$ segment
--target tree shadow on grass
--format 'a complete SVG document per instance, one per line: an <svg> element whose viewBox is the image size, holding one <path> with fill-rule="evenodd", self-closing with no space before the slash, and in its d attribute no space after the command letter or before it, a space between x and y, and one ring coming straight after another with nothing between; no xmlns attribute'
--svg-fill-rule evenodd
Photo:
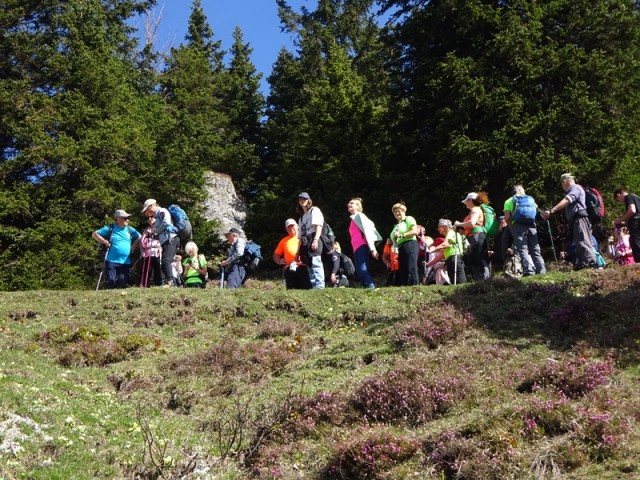
<svg viewBox="0 0 640 480"><path fill-rule="evenodd" d="M449 299L457 308L472 314L478 326L487 330L493 336L506 342L522 346L540 343L559 350L567 350L579 345L601 349L614 349L618 353L619 361L634 361L640 356L640 267L609 268L603 271L571 274L561 281L551 281L544 277L526 282L505 278L498 278L465 286L453 293Z"/></svg>

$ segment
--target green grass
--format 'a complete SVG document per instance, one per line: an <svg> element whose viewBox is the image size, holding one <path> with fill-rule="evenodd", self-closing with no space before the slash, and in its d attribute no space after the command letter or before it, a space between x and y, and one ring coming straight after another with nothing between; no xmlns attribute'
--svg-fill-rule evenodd
<svg viewBox="0 0 640 480"><path fill-rule="evenodd" d="M19 292L0 295L0 478L59 479L130 478L416 478L519 479L548 478L603 479L638 478L640 401L637 397L640 351L640 268L614 268L599 272L555 273L521 282L501 279L455 288L422 287L285 292L278 282L254 281L244 290L129 289L125 291Z"/></svg>

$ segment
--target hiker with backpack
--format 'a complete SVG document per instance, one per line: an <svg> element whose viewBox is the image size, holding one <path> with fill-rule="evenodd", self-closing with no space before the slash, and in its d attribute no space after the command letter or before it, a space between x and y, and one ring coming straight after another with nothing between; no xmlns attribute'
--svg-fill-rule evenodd
<svg viewBox="0 0 640 480"><path fill-rule="evenodd" d="M397 222L392 231L387 241L398 255L399 268L395 279L396 281L395 286L414 285L419 285L418 266L417 267L418 255L418 243L417 239L418 231L418 226L415 218L406 215L407 207L402 203L397 203L392 206L392 212Z"/></svg>
<svg viewBox="0 0 640 480"><path fill-rule="evenodd" d="M485 227L486 219L486 215L480 205L489 205L488 195L484 192L470 192L462 202L469 209L469 213L462 222L457 221L453 224L457 228L464 227L464 233L469 244L469 252L472 277L474 281L490 279L487 233Z"/></svg>
<svg viewBox="0 0 640 480"><path fill-rule="evenodd" d="M170 212L165 208L160 207L155 199L148 199L143 203L142 213L148 218L154 218L154 234L158 239L162 247L161 266L164 275L163 286L168 287L173 287L177 286L178 279L174 277L172 265L177 250L180 243L180 239L174 226Z"/></svg>
<svg viewBox="0 0 640 480"><path fill-rule="evenodd" d="M569 225L569 230L572 240L575 245L575 269L590 268L599 268L598 261L591 241L592 233L592 226L587 213L585 190L575 182L575 177L570 173L565 173L561 175L561 185L566 195L554 207L542 213L543 218L547 219L558 210L565 209L565 216L566 220Z"/></svg>
<svg viewBox="0 0 640 480"><path fill-rule="evenodd" d="M634 194L626 192L625 188L619 188L614 191L614 201L625 205L625 213L613 221L613 228L626 223L629 233L629 242L632 250L635 263L640 263L640 197Z"/></svg>
<svg viewBox="0 0 640 480"><path fill-rule="evenodd" d="M436 245L435 240L433 246L428 250L432 253L441 253L443 256L434 255L425 266L428 267L436 266L440 260L444 261L445 266L448 278L450 284L466 283L467 280L465 270L463 258L463 253L465 250L465 240L464 236L453 229L452 221L445 219L440 219L438 223L438 232L445 238L442 242Z"/></svg>
<svg viewBox="0 0 640 480"><path fill-rule="evenodd" d="M155 219L152 217L147 218L148 225L142 235L140 242L140 247L143 261L140 287L145 288L149 286L149 279L151 278L155 286L160 286L162 282L161 260L162 250L160 242L154 234L154 229Z"/></svg>
<svg viewBox="0 0 640 480"><path fill-rule="evenodd" d="M310 277L307 266L301 261L298 255L300 240L298 237L298 224L294 219L290 218L285 221L285 229L288 235L282 239L277 246L273 254L273 261L284 268L284 277L286 289L301 289L306 290L311 289Z"/></svg>
<svg viewBox="0 0 640 480"><path fill-rule="evenodd" d="M131 254L137 246L141 236L137 231L128 225L130 214L120 209L115 211L114 215L115 223L107 225L92 233L92 238L96 241L106 246L107 250L104 262L104 271L106 272L105 289L124 288L127 286L128 279L132 263L131 258Z"/></svg>
<svg viewBox="0 0 640 480"><path fill-rule="evenodd" d="M325 222L323 214L319 208L314 206L309 194L306 192L301 192L298 197L298 202L296 206L296 211L300 215L299 226L299 236L300 240L299 255L303 262L307 265L312 289L321 289L325 288L325 279L324 266L322 261L323 245L320 239Z"/></svg>
<svg viewBox="0 0 640 480"><path fill-rule="evenodd" d="M536 203L532 196L527 195L522 185L515 185L512 190L512 196L505 201L503 209L504 215L504 222L510 229L513 239L513 244L518 253L523 269L523 276L546 273L546 267L541 252L536 225L536 219L538 208Z"/></svg>
<svg viewBox="0 0 640 480"><path fill-rule="evenodd" d="M327 256L327 260L325 263L326 271L324 276L329 278L329 282L328 285L332 287L347 287L350 285L349 278L356 274L356 268L350 258L341 251L341 247L338 241L335 241L332 251Z"/></svg>
<svg viewBox="0 0 640 480"><path fill-rule="evenodd" d="M220 263L221 267L226 270L227 280L227 288L241 288L245 281L247 276L246 267L244 261L244 257L246 242L242 236L242 232L237 228L233 227L225 234L227 242L230 246L228 252L227 258Z"/></svg>
<svg viewBox="0 0 640 480"><path fill-rule="evenodd" d="M376 229L375 225L363 212L362 198L356 197L352 197L346 206L351 220L349 228L349 232L354 256L355 268L360 283L363 287L371 289L375 288L374 282L369 270L368 263L370 254L376 261L379 257L374 243L383 239Z"/></svg>
<svg viewBox="0 0 640 480"><path fill-rule="evenodd" d="M198 254L198 248L195 242L189 241L185 246L186 257L182 263L183 271L182 275L184 282L186 288L205 288L207 277L207 262L205 256L202 254Z"/></svg>

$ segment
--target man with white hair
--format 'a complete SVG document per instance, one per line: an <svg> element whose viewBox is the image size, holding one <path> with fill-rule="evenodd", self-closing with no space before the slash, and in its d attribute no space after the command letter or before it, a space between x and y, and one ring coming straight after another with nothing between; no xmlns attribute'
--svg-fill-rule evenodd
<svg viewBox="0 0 640 480"><path fill-rule="evenodd" d="M534 198L526 194L522 185L515 185L512 190L512 196L505 201L503 209L504 215L503 226L509 226L513 239L513 243L518 253L522 264L524 276L546 273L545 263L541 253L535 220L537 215L538 208Z"/></svg>
<svg viewBox="0 0 640 480"><path fill-rule="evenodd" d="M246 279L247 271L244 262L244 253L246 244L246 240L241 236L242 232L237 228L233 227L225 234L227 242L230 246L227 258L219 264L227 270L227 288L241 288Z"/></svg>
<svg viewBox="0 0 640 480"><path fill-rule="evenodd" d="M571 232L576 249L576 260L575 269L590 268L598 268L598 264L593 245L591 241L592 231L592 226L587 213L585 193L584 189L579 185L575 183L575 177L570 173L566 173L561 175L561 185L565 193L563 199L550 209L543 212L542 216L547 219L558 210L565 209L565 217L569 225L569 231Z"/></svg>

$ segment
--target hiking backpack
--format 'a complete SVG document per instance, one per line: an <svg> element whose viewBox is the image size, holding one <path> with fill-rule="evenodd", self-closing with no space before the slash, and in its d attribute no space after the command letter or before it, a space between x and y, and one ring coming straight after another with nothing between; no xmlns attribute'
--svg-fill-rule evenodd
<svg viewBox="0 0 640 480"><path fill-rule="evenodd" d="M491 206L484 204L480 205L484 215L484 230L488 239L492 239L496 237L498 233L499 229L499 223L496 218L496 214L494 210Z"/></svg>
<svg viewBox="0 0 640 480"><path fill-rule="evenodd" d="M320 237L320 241L323 246L323 252L327 253L333 251L335 241L336 237L332 229L325 220L322 227L322 232Z"/></svg>
<svg viewBox="0 0 640 480"><path fill-rule="evenodd" d="M534 225L537 213L537 208L534 198L528 195L513 195L514 210L511 218L512 222L523 224Z"/></svg>
<svg viewBox="0 0 640 480"><path fill-rule="evenodd" d="M340 266L344 273L348 277L353 277L356 271L355 267L351 259L347 255L340 253Z"/></svg>
<svg viewBox="0 0 640 480"><path fill-rule="evenodd" d="M257 270L260 263L262 259L261 252L261 246L251 240L246 243L244 252L243 257L243 261L244 265L248 272L253 273Z"/></svg>
<svg viewBox="0 0 640 480"><path fill-rule="evenodd" d="M587 214L591 223L593 224L597 224L601 222L605 214L604 203L600 193L597 189L585 185L583 188L585 192L585 203Z"/></svg>
<svg viewBox="0 0 640 480"><path fill-rule="evenodd" d="M169 211L175 231L182 242L186 242L192 238L192 227L189 219L186 213L180 206L176 204L172 204L167 207L168 212Z"/></svg>

